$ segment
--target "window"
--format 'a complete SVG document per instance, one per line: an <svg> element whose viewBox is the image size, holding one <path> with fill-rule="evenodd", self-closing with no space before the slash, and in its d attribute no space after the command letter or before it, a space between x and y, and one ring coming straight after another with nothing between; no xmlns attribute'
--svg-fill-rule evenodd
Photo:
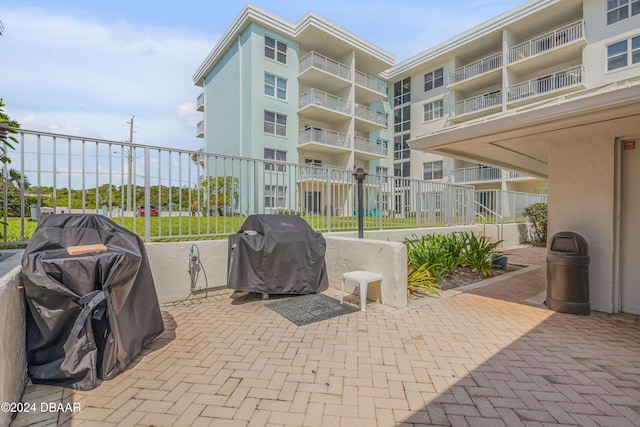
<svg viewBox="0 0 640 427"><path fill-rule="evenodd" d="M264 204L265 208L285 208L287 187L286 186L264 185Z"/></svg>
<svg viewBox="0 0 640 427"><path fill-rule="evenodd" d="M607 0L607 24L609 25L636 15L640 14L640 0Z"/></svg>
<svg viewBox="0 0 640 427"><path fill-rule="evenodd" d="M269 96L277 98L283 100L287 100L287 80L267 73L265 73L265 94Z"/></svg>
<svg viewBox="0 0 640 427"><path fill-rule="evenodd" d="M640 36L636 36L632 38L614 43L607 46L607 70L609 71L628 66L628 65L640 63Z"/></svg>
<svg viewBox="0 0 640 427"><path fill-rule="evenodd" d="M444 113L443 104L443 100L438 100L425 104L424 105L424 121L431 121L443 117L443 111Z"/></svg>
<svg viewBox="0 0 640 427"><path fill-rule="evenodd" d="M282 162L286 162L286 151L283 151L271 149L266 149L265 147L264 152L264 158L267 160L274 160ZM265 163L264 169L271 171L286 172L286 164Z"/></svg>
<svg viewBox="0 0 640 427"><path fill-rule="evenodd" d="M264 111L264 133L271 134L281 136L286 136L286 125L287 117L288 116L268 111Z"/></svg>
<svg viewBox="0 0 640 427"><path fill-rule="evenodd" d="M410 177L410 162L406 162L398 163L394 164L394 176L397 177L403 177L407 178ZM397 183L398 185L402 185L401 183Z"/></svg>
<svg viewBox="0 0 640 427"><path fill-rule="evenodd" d="M277 40L269 36L265 35L265 56L278 62L285 64L287 63L287 44L283 42Z"/></svg>
<svg viewBox="0 0 640 427"><path fill-rule="evenodd" d="M394 160L397 160L410 158L410 149L407 142L411 134L405 134L403 135L394 136Z"/></svg>
<svg viewBox="0 0 640 427"><path fill-rule="evenodd" d="M387 167L376 166L375 173L381 175L387 176L389 173L389 168Z"/></svg>
<svg viewBox="0 0 640 427"><path fill-rule="evenodd" d="M396 106L410 102L411 79L410 77L394 83L394 106Z"/></svg>
<svg viewBox="0 0 640 427"><path fill-rule="evenodd" d="M433 161L435 162L423 163L423 180L431 180L442 179L443 175L443 161Z"/></svg>
<svg viewBox="0 0 640 427"><path fill-rule="evenodd" d="M398 108L394 110L394 132L401 132L410 130L410 113L411 109L410 105L404 107Z"/></svg>
<svg viewBox="0 0 640 427"><path fill-rule="evenodd" d="M443 86L444 81L443 74L443 67L432 72L428 73L424 75L424 91L428 91L438 87Z"/></svg>

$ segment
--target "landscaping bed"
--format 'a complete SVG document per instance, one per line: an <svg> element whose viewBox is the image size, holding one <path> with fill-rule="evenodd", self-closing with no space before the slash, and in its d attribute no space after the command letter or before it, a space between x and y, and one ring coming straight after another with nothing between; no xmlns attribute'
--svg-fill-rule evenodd
<svg viewBox="0 0 640 427"><path fill-rule="evenodd" d="M508 265L506 256L500 252L498 248L501 242L492 242L484 236L478 236L467 232L448 235L427 235L420 238L408 239L404 242L407 246L409 276L408 281L408 287L409 293L417 296L437 294L441 291L455 288L517 270L521 266ZM502 268L497 266L502 261Z"/></svg>

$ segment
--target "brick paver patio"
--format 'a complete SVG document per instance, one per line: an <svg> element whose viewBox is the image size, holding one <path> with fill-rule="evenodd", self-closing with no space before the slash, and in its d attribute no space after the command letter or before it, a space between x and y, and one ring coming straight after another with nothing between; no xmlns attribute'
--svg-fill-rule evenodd
<svg viewBox="0 0 640 427"><path fill-rule="evenodd" d="M163 307L167 330L127 372L87 393L47 386L27 386L24 402L49 402L78 403L81 411L21 414L12 425L98 425L329 426L389 426L402 425L519 426L523 425L640 426L640 323L633 317L597 315L577 316L554 313L534 301L546 287L544 264L474 289L419 301L402 310L382 309L370 304L368 310L298 327L265 306L261 299L232 295L228 290L193 302ZM512 260L543 264L544 247L511 250Z"/></svg>

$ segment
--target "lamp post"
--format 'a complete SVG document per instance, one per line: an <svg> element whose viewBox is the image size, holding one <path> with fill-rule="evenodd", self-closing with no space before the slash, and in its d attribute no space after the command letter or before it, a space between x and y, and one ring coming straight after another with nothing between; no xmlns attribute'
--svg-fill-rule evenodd
<svg viewBox="0 0 640 427"><path fill-rule="evenodd" d="M358 238L363 238L363 218L364 214L363 207L363 182L368 174L362 167L358 167L353 173L353 175L357 182L357 204L358 218L357 216L358 224Z"/></svg>

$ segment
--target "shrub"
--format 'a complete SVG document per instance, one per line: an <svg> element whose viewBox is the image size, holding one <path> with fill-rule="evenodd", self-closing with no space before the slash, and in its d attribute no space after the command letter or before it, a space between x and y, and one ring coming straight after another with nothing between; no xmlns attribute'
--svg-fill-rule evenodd
<svg viewBox="0 0 640 427"><path fill-rule="evenodd" d="M535 242L546 244L547 240L548 209L548 203L535 203L525 208L523 212L524 215L531 224L531 239Z"/></svg>
<svg viewBox="0 0 640 427"><path fill-rule="evenodd" d="M480 271L485 277L490 275L494 258L500 253L496 250L502 241L491 242L484 236L479 237L471 233L466 232L449 235L425 235L418 239L414 234L414 240L406 239L409 275L417 274L423 270L427 271L434 282L446 275L452 273L457 267L464 267Z"/></svg>
<svg viewBox="0 0 640 427"><path fill-rule="evenodd" d="M476 235L465 233L466 237L467 246L465 249L465 254L464 265L472 269L480 271L485 278L490 275L497 249L501 241L491 242L484 236L477 237Z"/></svg>
<svg viewBox="0 0 640 427"><path fill-rule="evenodd" d="M409 268L409 272L407 284L408 291L416 290L420 289L432 293L439 294L440 287L437 283L426 267L426 265L423 265L416 269Z"/></svg>

